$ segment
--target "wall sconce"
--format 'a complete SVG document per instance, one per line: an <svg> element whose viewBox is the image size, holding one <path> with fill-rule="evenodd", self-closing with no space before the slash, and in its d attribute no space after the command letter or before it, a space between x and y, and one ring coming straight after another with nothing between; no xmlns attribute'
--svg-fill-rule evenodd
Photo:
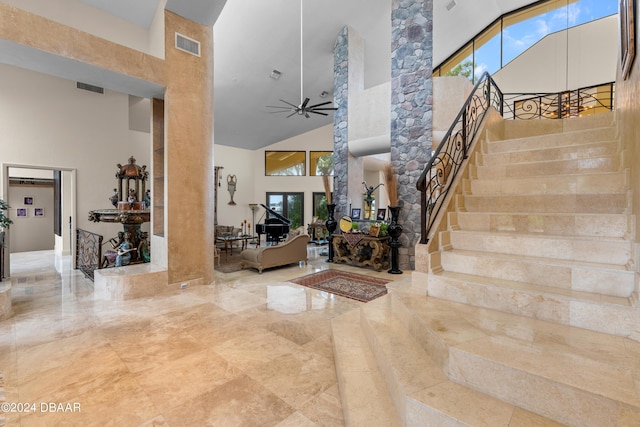
<svg viewBox="0 0 640 427"><path fill-rule="evenodd" d="M228 190L230 194L231 199L229 203L227 204L232 205L236 205L235 201L233 199L234 194L236 190L237 179L235 175L228 175L227 178Z"/></svg>

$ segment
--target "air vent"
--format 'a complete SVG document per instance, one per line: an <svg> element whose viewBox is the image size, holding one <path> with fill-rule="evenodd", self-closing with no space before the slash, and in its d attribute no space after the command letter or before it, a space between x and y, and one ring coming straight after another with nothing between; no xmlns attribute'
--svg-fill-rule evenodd
<svg viewBox="0 0 640 427"><path fill-rule="evenodd" d="M80 89L85 90L96 93L103 94L104 94L104 88L84 83L80 82L77 82L77 88Z"/></svg>
<svg viewBox="0 0 640 427"><path fill-rule="evenodd" d="M200 57L200 42L194 40L176 32L175 35L175 47L178 49L191 54L195 56Z"/></svg>

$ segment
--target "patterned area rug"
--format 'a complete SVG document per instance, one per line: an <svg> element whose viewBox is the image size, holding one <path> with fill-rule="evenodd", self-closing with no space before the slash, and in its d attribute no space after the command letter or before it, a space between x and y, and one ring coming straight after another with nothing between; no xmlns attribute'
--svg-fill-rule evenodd
<svg viewBox="0 0 640 427"><path fill-rule="evenodd" d="M324 291L363 302L367 302L384 295L387 293L386 283L390 282L388 280L377 278L346 272L334 270L326 270L291 280L291 282L304 286Z"/></svg>

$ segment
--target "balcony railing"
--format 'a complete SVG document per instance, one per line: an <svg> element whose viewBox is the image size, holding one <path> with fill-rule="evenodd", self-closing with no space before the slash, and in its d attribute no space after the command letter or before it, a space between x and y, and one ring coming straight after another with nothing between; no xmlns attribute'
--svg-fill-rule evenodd
<svg viewBox="0 0 640 427"><path fill-rule="evenodd" d="M613 110L614 105L615 83L611 82L603 84L573 90L547 94L533 93L504 93L504 118L524 120L537 119L553 119L583 116Z"/></svg>

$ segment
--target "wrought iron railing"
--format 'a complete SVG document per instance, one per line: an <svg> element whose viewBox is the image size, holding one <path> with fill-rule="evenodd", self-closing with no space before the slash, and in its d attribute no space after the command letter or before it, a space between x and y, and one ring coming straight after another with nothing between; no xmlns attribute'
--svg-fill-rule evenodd
<svg viewBox="0 0 640 427"><path fill-rule="evenodd" d="M504 93L504 119L528 120L533 119L559 119L603 112L613 110L614 106L615 83L611 82L598 85L572 90L555 93L544 94L540 93Z"/></svg>
<svg viewBox="0 0 640 427"><path fill-rule="evenodd" d="M76 229L76 268L82 271L87 278L94 280L94 269L100 269L102 257L102 246L103 236L81 229Z"/></svg>
<svg viewBox="0 0 640 427"><path fill-rule="evenodd" d="M489 74L485 72L476 84L459 113L421 175L417 183L417 188L421 194L421 238L420 243L427 243L429 233L439 212L443 207L443 203L452 186L454 179L462 167L463 161L468 155L469 148L479 129L486 112L492 107L502 114L503 95Z"/></svg>

